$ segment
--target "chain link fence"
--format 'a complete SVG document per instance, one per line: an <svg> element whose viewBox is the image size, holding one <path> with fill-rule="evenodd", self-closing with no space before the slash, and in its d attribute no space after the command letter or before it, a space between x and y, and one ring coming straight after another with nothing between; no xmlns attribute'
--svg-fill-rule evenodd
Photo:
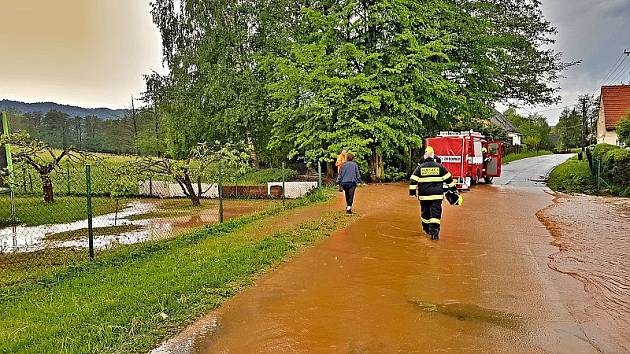
<svg viewBox="0 0 630 354"><path fill-rule="evenodd" d="M12 183L0 191L0 288L34 280L76 263L84 262L121 247L151 241L160 242L226 219L254 213L281 206L285 199L301 197L319 186L317 175L301 176L294 170L283 168L252 171L237 178L230 178L219 169L215 178L191 181L189 188L168 175L153 175L123 176L107 165L65 162L46 175L32 167L20 164L14 165ZM198 206L191 194L195 194L199 199Z"/></svg>

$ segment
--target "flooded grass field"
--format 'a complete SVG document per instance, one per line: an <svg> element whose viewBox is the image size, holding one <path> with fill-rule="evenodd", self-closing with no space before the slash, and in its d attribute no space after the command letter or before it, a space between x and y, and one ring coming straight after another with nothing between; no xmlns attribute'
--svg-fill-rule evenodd
<svg viewBox="0 0 630 354"><path fill-rule="evenodd" d="M112 199L100 201L101 206L99 211L103 214L93 217L94 237L94 248L98 252L122 246L151 241L165 240L219 222L219 201L203 200L201 206L193 207L187 199L138 200L121 203L118 213L106 203L115 204ZM34 217L28 224L0 229L0 286L15 284L23 280L54 272L56 268L64 267L74 263L87 260L88 238L87 219L76 220L78 215L86 212L72 209L76 215L70 218L65 215L60 216L59 220L74 220L69 222L54 224L42 224ZM225 200L224 215L225 220L265 210L281 204L279 200ZM56 206L62 206L44 217L41 222L50 222L55 214L63 214L68 199ZM80 205L74 207L81 209Z"/></svg>

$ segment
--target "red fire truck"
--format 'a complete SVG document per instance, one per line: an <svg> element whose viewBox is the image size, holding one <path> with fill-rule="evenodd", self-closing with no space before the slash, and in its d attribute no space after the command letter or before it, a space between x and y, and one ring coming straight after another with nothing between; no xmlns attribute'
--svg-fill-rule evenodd
<svg viewBox="0 0 630 354"><path fill-rule="evenodd" d="M501 168L502 146L501 142L497 141L488 141L482 134L472 131L468 132L442 132L436 137L427 139L426 144L434 148L436 156L440 158L442 163L457 181L457 187L460 189L469 189L471 185L479 183L483 180L486 183L491 183L493 178L501 176Z"/></svg>

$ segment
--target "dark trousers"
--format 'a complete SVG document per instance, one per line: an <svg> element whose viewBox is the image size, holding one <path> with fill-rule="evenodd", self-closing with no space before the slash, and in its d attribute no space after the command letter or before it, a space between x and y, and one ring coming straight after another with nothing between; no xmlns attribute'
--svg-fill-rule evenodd
<svg viewBox="0 0 630 354"><path fill-rule="evenodd" d="M342 183L341 185L345 193L346 203L346 205L352 207L353 203L354 196L357 185L356 183Z"/></svg>
<svg viewBox="0 0 630 354"><path fill-rule="evenodd" d="M429 201L420 201L421 205L421 214L423 230L428 234L434 236L439 235L441 218L442 214L442 200L431 200Z"/></svg>

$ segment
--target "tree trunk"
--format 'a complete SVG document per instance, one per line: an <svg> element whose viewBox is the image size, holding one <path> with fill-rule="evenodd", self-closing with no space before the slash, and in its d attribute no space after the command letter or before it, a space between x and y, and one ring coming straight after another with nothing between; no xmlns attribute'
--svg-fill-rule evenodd
<svg viewBox="0 0 630 354"><path fill-rule="evenodd" d="M186 193L191 201L193 206L199 206L200 204L200 197L196 192L191 179L190 180L190 176L186 175L183 180L184 187L186 188L187 193Z"/></svg>
<svg viewBox="0 0 630 354"><path fill-rule="evenodd" d="M252 164L253 168L258 169L260 168L259 161L257 155L256 149L252 139L251 138L248 133L248 135L247 139L250 150L250 157Z"/></svg>
<svg viewBox="0 0 630 354"><path fill-rule="evenodd" d="M46 175L40 175L41 181L42 181L43 191L44 202L49 203L55 202L54 201L53 185L49 175L45 174Z"/></svg>
<svg viewBox="0 0 630 354"><path fill-rule="evenodd" d="M369 161L370 172L371 176L371 181L378 183L382 182L384 178L384 163L382 154L379 152L374 152L372 156Z"/></svg>

